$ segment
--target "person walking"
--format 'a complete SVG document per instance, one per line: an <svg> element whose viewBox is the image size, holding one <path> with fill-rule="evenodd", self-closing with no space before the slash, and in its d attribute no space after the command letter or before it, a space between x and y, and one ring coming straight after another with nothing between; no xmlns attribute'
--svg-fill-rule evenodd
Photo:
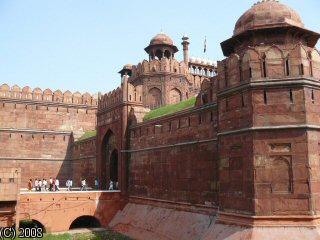
<svg viewBox="0 0 320 240"><path fill-rule="evenodd" d="M36 178L34 183L35 191L38 191L38 179Z"/></svg>
<svg viewBox="0 0 320 240"><path fill-rule="evenodd" d="M46 179L43 179L43 187L44 191L47 191L47 183Z"/></svg>
<svg viewBox="0 0 320 240"><path fill-rule="evenodd" d="M109 186L109 190L113 190L114 189L113 182L114 181L110 181Z"/></svg>
<svg viewBox="0 0 320 240"><path fill-rule="evenodd" d="M73 183L72 179L70 179L69 182L70 187L70 191L71 191Z"/></svg>
<svg viewBox="0 0 320 240"><path fill-rule="evenodd" d="M70 185L69 187L70 182L69 181L71 180L67 179L66 184L67 191L70 191Z"/></svg>
<svg viewBox="0 0 320 240"><path fill-rule="evenodd" d="M52 177L50 177L49 182L49 191L53 191L53 181Z"/></svg>
<svg viewBox="0 0 320 240"><path fill-rule="evenodd" d="M55 185L56 191L60 191L59 184L59 180L57 179L55 179Z"/></svg>
<svg viewBox="0 0 320 240"><path fill-rule="evenodd" d="M86 191L86 179L83 179L81 182L81 189L79 190L83 191Z"/></svg>
<svg viewBox="0 0 320 240"><path fill-rule="evenodd" d="M32 179L29 179L28 186L28 191L30 191L31 193L32 189Z"/></svg>
<svg viewBox="0 0 320 240"><path fill-rule="evenodd" d="M42 188L42 184L43 184L41 179L39 179L38 182L38 191L41 192Z"/></svg>
<svg viewBox="0 0 320 240"><path fill-rule="evenodd" d="M95 180L95 188L97 191L99 187L99 183L97 177Z"/></svg>
<svg viewBox="0 0 320 240"><path fill-rule="evenodd" d="M52 185L53 187L52 186L53 191L56 191L55 179L53 179L53 183Z"/></svg>

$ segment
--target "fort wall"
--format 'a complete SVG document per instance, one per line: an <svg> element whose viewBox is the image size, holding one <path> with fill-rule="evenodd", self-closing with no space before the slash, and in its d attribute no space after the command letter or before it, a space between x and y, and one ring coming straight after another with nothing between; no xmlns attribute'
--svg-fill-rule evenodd
<svg viewBox="0 0 320 240"><path fill-rule="evenodd" d="M73 142L87 131L95 129L96 123L97 98L86 93L82 95L78 92L73 94L67 90L64 94L58 90L53 92L49 88L43 91L38 88L32 90L28 87L21 88L16 85L10 88L7 84L3 84L0 88L0 166L3 167L15 166L21 168L21 187L27 187L27 183L30 178L58 178L63 186L66 180L71 177L73 172L72 149Z"/></svg>
<svg viewBox="0 0 320 240"><path fill-rule="evenodd" d="M304 46L300 44L282 45L277 45L252 47L243 48L236 53L231 54L228 58L218 62L219 90L221 91L233 87L239 86L245 83L257 81L264 82L270 80L282 79L282 80L299 77L306 77L316 79L320 79L320 55L317 49Z"/></svg>
<svg viewBox="0 0 320 240"><path fill-rule="evenodd" d="M216 105L207 105L202 108L198 108L138 124L130 128L129 167L129 197L147 198L177 202L185 202L203 205L207 204L214 205L217 203L217 185L218 181L217 174L217 141L216 130L217 124Z"/></svg>
<svg viewBox="0 0 320 240"><path fill-rule="evenodd" d="M97 177L96 172L96 137L92 137L85 140L77 141L73 144L72 151L73 172L72 178L75 185L80 186L81 180L85 178L89 187L94 187L94 181Z"/></svg>
<svg viewBox="0 0 320 240"><path fill-rule="evenodd" d="M0 170L0 227L12 226L16 222L15 214L16 216L16 205L19 200L19 193L21 177L21 169L14 167L11 166L7 167L1 167Z"/></svg>

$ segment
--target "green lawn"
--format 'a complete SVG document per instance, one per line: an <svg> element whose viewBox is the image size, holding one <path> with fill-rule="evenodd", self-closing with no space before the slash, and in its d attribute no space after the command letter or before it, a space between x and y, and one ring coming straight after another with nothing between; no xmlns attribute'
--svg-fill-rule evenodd
<svg viewBox="0 0 320 240"><path fill-rule="evenodd" d="M43 238L27 238L30 239L55 240L130 240L132 239L128 237L110 230L107 230L102 232L86 233L82 233L70 234L68 233L56 235L50 234L45 234ZM21 238L16 238L19 239Z"/></svg>
<svg viewBox="0 0 320 240"><path fill-rule="evenodd" d="M94 137L96 136L97 132L96 130L91 130L93 131L88 131L83 134L78 140L79 141L85 140L89 138Z"/></svg>
<svg viewBox="0 0 320 240"><path fill-rule="evenodd" d="M196 98L194 97L187 100L181 102L177 104L169 105L155 109L151 111L145 115L144 120L148 120L157 118L163 116L175 113L186 109L194 107L196 102Z"/></svg>

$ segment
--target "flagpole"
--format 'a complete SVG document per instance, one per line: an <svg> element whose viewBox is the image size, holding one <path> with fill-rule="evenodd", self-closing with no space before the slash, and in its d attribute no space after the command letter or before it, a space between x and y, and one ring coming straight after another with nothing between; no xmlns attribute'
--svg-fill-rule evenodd
<svg viewBox="0 0 320 240"><path fill-rule="evenodd" d="M207 55L206 53L207 51L207 39L205 35L204 44L204 51L203 49L204 57L208 56Z"/></svg>

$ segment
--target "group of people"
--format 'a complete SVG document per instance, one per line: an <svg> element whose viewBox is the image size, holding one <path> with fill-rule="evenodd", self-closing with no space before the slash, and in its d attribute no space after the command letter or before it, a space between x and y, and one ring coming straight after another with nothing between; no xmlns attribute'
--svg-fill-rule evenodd
<svg viewBox="0 0 320 240"><path fill-rule="evenodd" d="M28 190L31 191L34 187L35 191L41 192L42 191L58 191L60 190L59 185L59 180L57 179L53 179L51 176L48 182L45 178L41 179L38 179L36 178L33 183L33 180L31 179L29 179L28 186Z"/></svg>
<svg viewBox="0 0 320 240"><path fill-rule="evenodd" d="M108 190L119 190L118 181L110 181Z"/></svg>
<svg viewBox="0 0 320 240"><path fill-rule="evenodd" d="M28 185L28 190L31 191L34 189L39 192L44 191L60 191L60 184L58 179L57 178L53 179L51 176L48 182L44 177L43 179L39 179L35 178L34 183L32 179L29 180ZM110 181L109 183L109 187L107 186L108 191L109 190L119 190L118 181ZM66 190L70 192L73 186L73 182L72 179L68 179L66 182ZM81 182L81 186L80 191L86 191L88 187L87 188L87 184L86 179L82 179ZM99 184L98 179L95 179L94 184L94 189L98 190L99 188Z"/></svg>

